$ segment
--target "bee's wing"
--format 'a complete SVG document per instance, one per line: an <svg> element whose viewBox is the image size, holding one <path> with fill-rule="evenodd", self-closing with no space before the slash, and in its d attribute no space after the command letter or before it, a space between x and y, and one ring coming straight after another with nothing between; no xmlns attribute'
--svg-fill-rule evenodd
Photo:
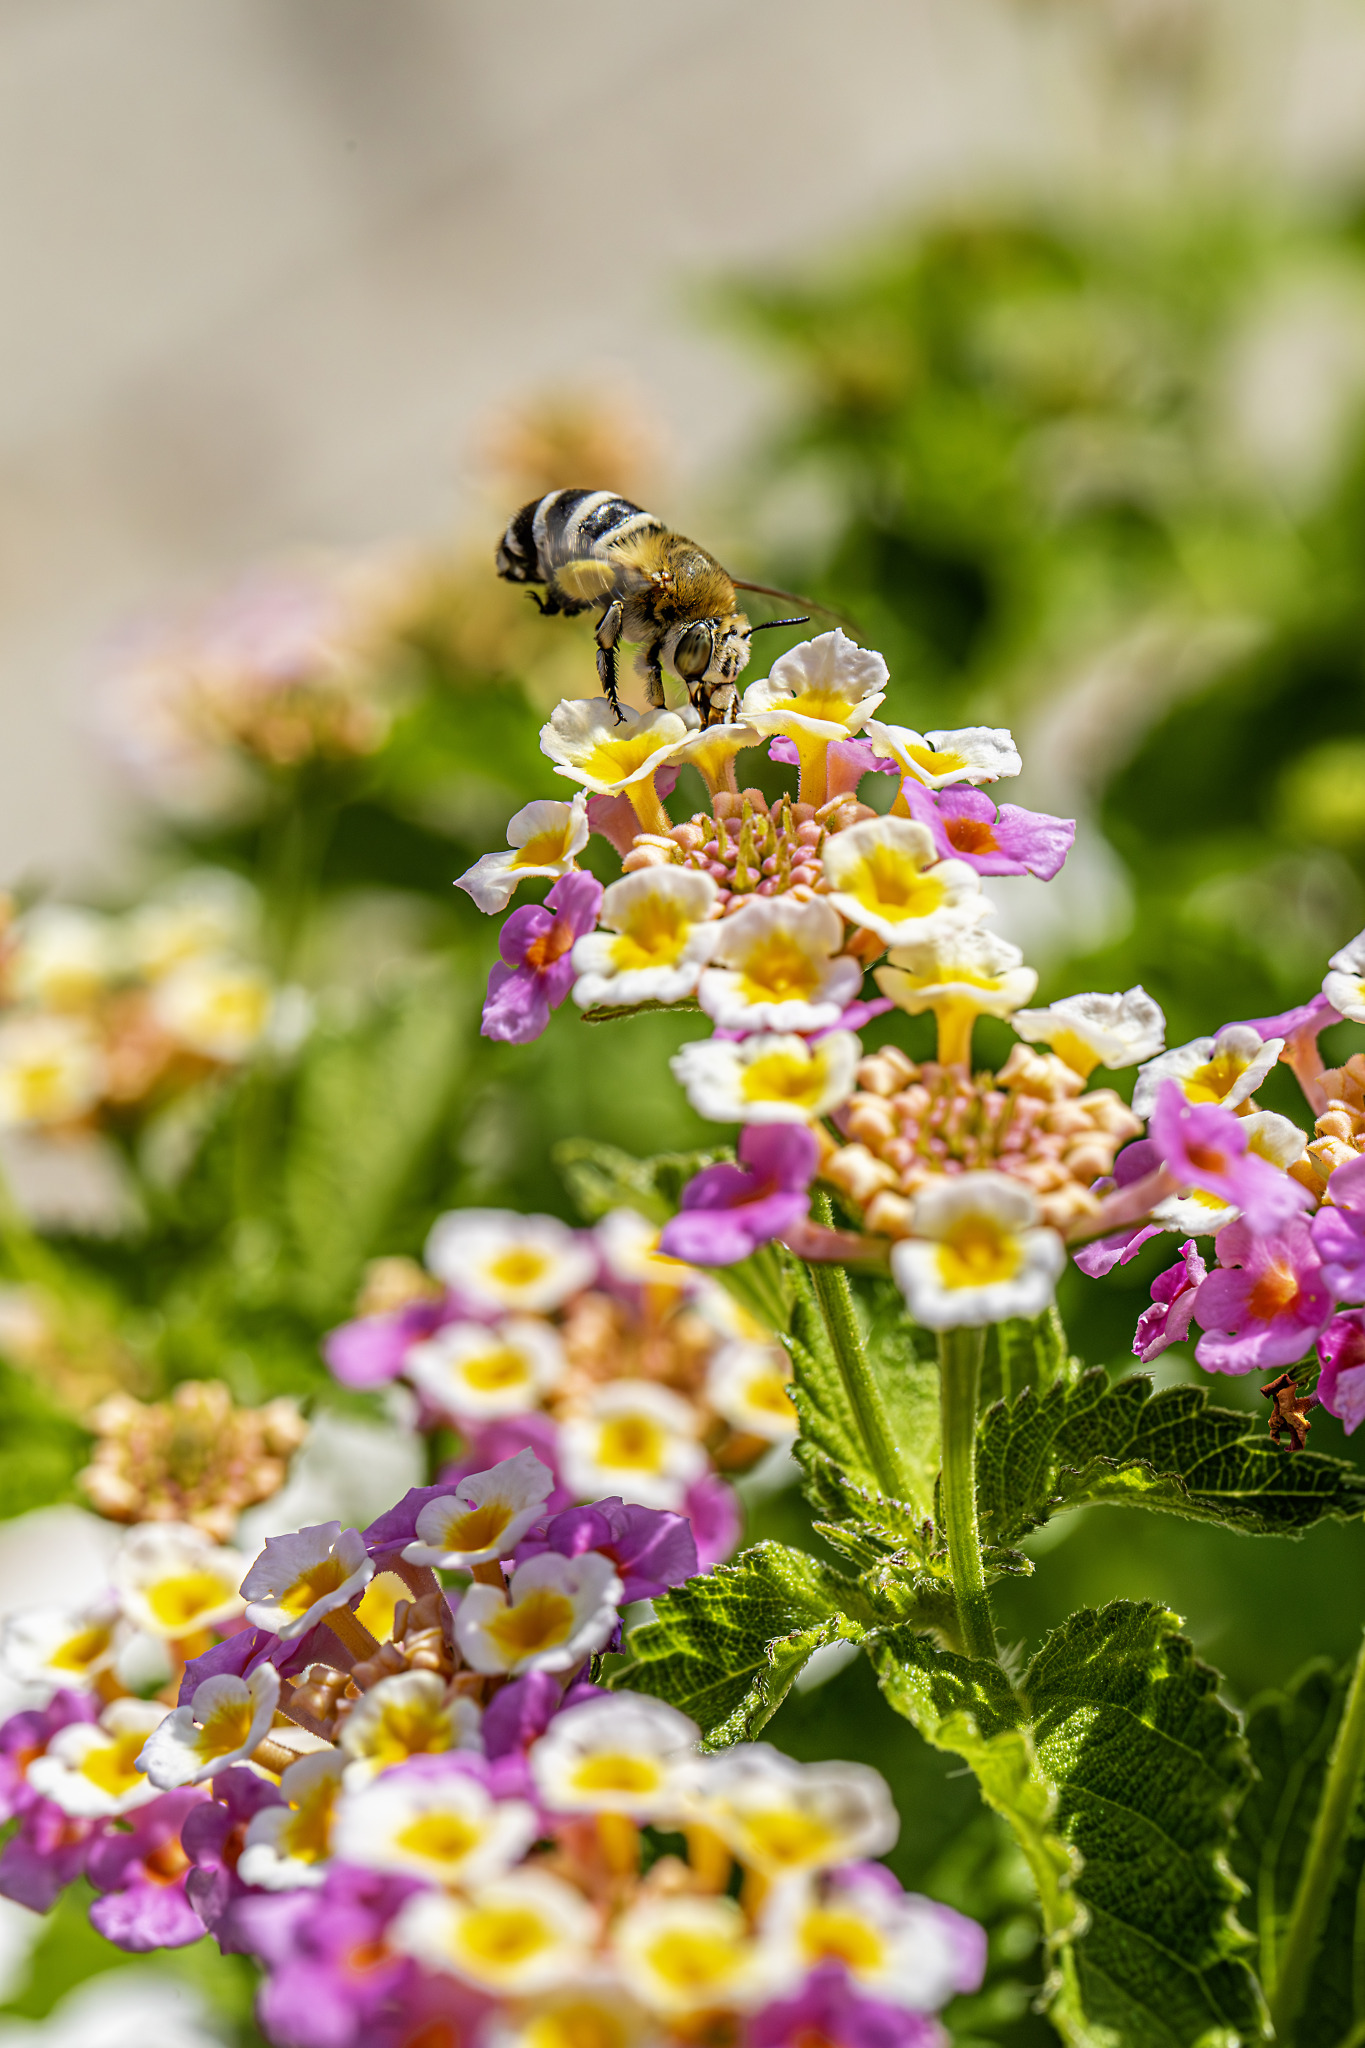
<svg viewBox="0 0 1365 2048"><path fill-rule="evenodd" d="M862 630L853 619L829 606L799 594L735 577L731 579L737 590L749 591L803 606L810 612L817 613L857 632Z"/></svg>

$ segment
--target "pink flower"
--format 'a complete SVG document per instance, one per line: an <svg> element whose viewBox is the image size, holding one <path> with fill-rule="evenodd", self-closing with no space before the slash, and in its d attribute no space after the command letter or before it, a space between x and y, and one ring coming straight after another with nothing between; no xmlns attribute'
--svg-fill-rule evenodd
<svg viewBox="0 0 1365 2048"><path fill-rule="evenodd" d="M872 772L900 775L901 771L897 762L877 754L873 745L866 738L856 736L830 743L827 754L826 800L856 791L863 775ZM793 739L779 735L771 741L768 751L770 759L783 765L799 766L799 752Z"/></svg>
<svg viewBox="0 0 1365 2048"><path fill-rule="evenodd" d="M1014 875L1030 873L1043 880L1051 880L1060 871L1075 838L1075 822L1005 804L997 807L983 790L962 784L931 790L909 776L902 783L902 797L912 817L930 828L942 857L963 859L981 875Z"/></svg>
<svg viewBox="0 0 1365 2048"><path fill-rule="evenodd" d="M754 2015L747 2032L752 2048L803 2048L817 2041L831 2048L939 2048L945 2036L932 2018L855 1991L841 1965L825 1963L816 1968L793 1995L774 2001Z"/></svg>
<svg viewBox="0 0 1365 2048"><path fill-rule="evenodd" d="M283 1803L278 1785L257 1775L245 1765L235 1765L212 1779L212 1800L197 1804L186 1815L181 1830L181 1846L193 1867L185 1875L185 1895L224 1953L241 1953L245 1945L234 1912L250 1894L236 1872L248 1821L262 1808Z"/></svg>
<svg viewBox="0 0 1365 2048"><path fill-rule="evenodd" d="M550 1550L572 1557L589 1550L598 1550L611 1559L622 1582L621 1604L656 1596L690 1578L698 1571L697 1546L685 1515L624 1502L617 1496L590 1505L571 1507L552 1516L541 1535L529 1534L516 1549L515 1564Z"/></svg>
<svg viewBox="0 0 1365 2048"><path fill-rule="evenodd" d="M1074 1255L1075 1264L1088 1277L1102 1277L1116 1266L1129 1263L1148 1240L1162 1234L1159 1225L1140 1224L1082 1246ZM1094 1182L1091 1192L1098 1196L1134 1184L1158 1168L1161 1162L1157 1147L1148 1139L1128 1144L1116 1157L1113 1177Z"/></svg>
<svg viewBox="0 0 1365 2048"><path fill-rule="evenodd" d="M1336 1168L1327 1185L1331 1203L1320 1208L1310 1225L1316 1252L1323 1263L1323 1279L1340 1301L1365 1302L1365 1156Z"/></svg>
<svg viewBox="0 0 1365 2048"><path fill-rule="evenodd" d="M587 812L590 831L606 838L621 858L630 852L641 829L639 817L627 794L614 796L596 795L588 797ZM661 800L666 799L674 790L680 771L679 765L668 763L656 770L653 779L655 790Z"/></svg>
<svg viewBox="0 0 1365 2048"><path fill-rule="evenodd" d="M172 1791L133 1812L124 1831L108 1831L93 1843L86 1860L86 1875L100 1896L90 1907L90 1920L99 1933L122 1949L140 1953L183 1946L202 1938L206 1927L187 1897L185 1879L192 1865L181 1844L181 1830L191 1811L207 1800L207 1788L190 1787Z"/></svg>
<svg viewBox="0 0 1365 2048"><path fill-rule="evenodd" d="M1320 1031L1342 1021L1341 1015L1322 993L1316 993L1309 1001L1274 1016L1248 1021L1264 1040L1277 1036L1286 1040L1279 1059L1291 1067L1315 1113L1321 1114L1328 1104L1321 1080L1323 1064L1318 1045Z"/></svg>
<svg viewBox="0 0 1365 2048"><path fill-rule="evenodd" d="M349 1388L365 1390L390 1382L402 1372L408 1350L461 1313L449 1297L443 1300L416 1300L398 1310L356 1318L327 1332L322 1341L322 1354L335 1379Z"/></svg>
<svg viewBox="0 0 1365 2048"><path fill-rule="evenodd" d="M589 874L576 872L563 876L548 893L545 906L525 906L508 915L498 936L501 961L492 968L483 1012L482 1035L501 1042L524 1045L539 1037L547 1026L550 1012L566 999L573 985L572 947L576 939L595 928L603 887Z"/></svg>
<svg viewBox="0 0 1365 2048"><path fill-rule="evenodd" d="M1365 1315L1358 1311L1334 1316L1319 1336L1318 1347L1322 1368L1315 1392L1324 1409L1344 1422L1346 1434L1351 1434L1365 1418Z"/></svg>
<svg viewBox="0 0 1365 2048"><path fill-rule="evenodd" d="M732 1488L714 1472L704 1474L689 1487L683 1501L683 1512L690 1524L696 1547L699 1572L708 1572L715 1564L726 1561L737 1548L742 1532L743 1520L738 1497Z"/></svg>
<svg viewBox="0 0 1365 2048"><path fill-rule="evenodd" d="M1152 1307L1143 1312L1138 1322L1132 1349L1143 1364L1149 1363L1172 1344L1187 1338L1199 1288L1207 1276L1207 1267L1191 1238L1181 1246L1181 1259L1156 1277L1151 1286Z"/></svg>
<svg viewBox="0 0 1365 2048"><path fill-rule="evenodd" d="M1296 1218L1273 1235L1259 1236L1244 1219L1227 1224L1217 1237L1219 1266L1199 1288L1198 1313L1205 1332L1196 1349L1197 1362L1207 1370L1237 1373L1281 1367L1297 1362L1306 1354L1332 1314L1333 1300L1324 1283L1307 1224Z"/></svg>
<svg viewBox="0 0 1365 2048"><path fill-rule="evenodd" d="M1164 1164L1179 1185L1211 1193L1239 1209L1252 1230L1272 1231L1287 1223L1309 1205L1310 1198L1303 1186L1248 1150L1247 1133L1234 1113L1215 1104L1191 1104L1174 1081L1163 1082L1148 1126Z"/></svg>
<svg viewBox="0 0 1365 2048"><path fill-rule="evenodd" d="M746 1124L738 1142L739 1165L724 1163L701 1170L683 1190L681 1212L669 1221L660 1236L659 1249L667 1256L704 1266L735 1264L807 1216L810 1185L820 1155L817 1140L804 1124Z"/></svg>

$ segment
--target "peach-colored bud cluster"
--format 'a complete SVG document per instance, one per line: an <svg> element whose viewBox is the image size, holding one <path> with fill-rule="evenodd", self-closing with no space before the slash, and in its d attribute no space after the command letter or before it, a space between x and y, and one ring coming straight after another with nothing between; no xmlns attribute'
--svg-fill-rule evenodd
<svg viewBox="0 0 1365 2048"><path fill-rule="evenodd" d="M754 895L769 897L795 892L824 893L829 889L821 868L821 852L827 837L877 814L851 794L840 795L818 808L783 796L770 806L760 790L750 788L738 794L722 791L715 794L711 813L698 813L666 834L638 833L622 864L627 873L648 866L679 864L707 873L718 887L721 914L738 909Z"/></svg>
<svg viewBox="0 0 1365 2048"><path fill-rule="evenodd" d="M1320 1198L1334 1170L1365 1153L1365 1054L1355 1054L1339 1069L1326 1070L1318 1077L1328 1108L1316 1118L1313 1139L1309 1142L1304 1160L1289 1170Z"/></svg>
<svg viewBox="0 0 1365 2048"><path fill-rule="evenodd" d="M823 1176L862 1207L867 1229L895 1238L909 1235L914 1193L940 1175L995 1168L1028 1183L1038 1197L1043 1222L1062 1230L1100 1207L1092 1183L1111 1172L1118 1148L1141 1133L1142 1125L1112 1089L1081 1093L1083 1082L1061 1059L1016 1044L1000 1073L968 1076L959 1068L914 1063L892 1046L863 1059L856 1070L860 1089L834 1118L849 1142L833 1150L820 1169Z"/></svg>
<svg viewBox="0 0 1365 2048"><path fill-rule="evenodd" d="M257 1410L237 1408L227 1387L220 1382L184 1382L177 1386L169 1400L151 1404L117 1393L99 1405L91 1419L98 1436L92 1460L79 1479L95 1511L113 1520L130 1523L165 1521L192 1524L221 1541L228 1540L243 1509L277 1494L284 1482L290 1457L308 1431L296 1403L282 1397Z"/></svg>

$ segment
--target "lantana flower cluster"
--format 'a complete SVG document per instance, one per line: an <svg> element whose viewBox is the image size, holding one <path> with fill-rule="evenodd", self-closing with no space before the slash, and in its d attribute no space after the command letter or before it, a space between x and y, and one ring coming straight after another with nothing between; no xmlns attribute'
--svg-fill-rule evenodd
<svg viewBox="0 0 1365 2048"><path fill-rule="evenodd" d="M272 1538L251 1565L184 1526L135 1529L115 1562L110 1599L86 1615L23 1614L9 1623L3 1647L10 1671L49 1696L0 1725L0 1802L18 1825L0 1856L0 1893L43 1911L81 1874L98 1893L90 1915L102 1934L131 1951L182 1946L209 1933L263 1965L260 2023L279 2048L396 2048L416 2041L577 2048L694 2038L700 2024L772 2048L810 2037L926 2048L943 2038L930 2015L982 1979L985 1936L970 1920L903 1889L877 1858L894 1846L899 1824L884 1781L861 1764L797 1764L761 1743L700 1757L696 1726L664 1703L591 1683L589 1660L616 1640L621 1605L683 1581L697 1561L682 1517L613 1500L555 1512L553 1474L528 1450L454 1484L415 1489L363 1533L331 1523ZM137 1697L120 1676L119 1629L158 1634L179 1668L156 1698Z"/></svg>
<svg viewBox="0 0 1365 2048"><path fill-rule="evenodd" d="M739 1535L739 1505L724 1475L736 1475L797 1434L787 1353L711 1277L658 1252L658 1229L632 1210L610 1211L592 1230L574 1230L552 1217L491 1210L453 1211L436 1220L428 1242L425 1268L405 1260L383 1260L372 1269L357 1319L330 1333L323 1349L335 1377L354 1389L403 1383L415 1398L413 1420L421 1430L455 1429L465 1446L455 1472L529 1446L553 1471L566 1499L584 1501L608 1492L634 1504L683 1513L691 1523L704 1566L730 1554Z"/></svg>
<svg viewBox="0 0 1365 2048"><path fill-rule="evenodd" d="M132 1525L156 1521L186 1523L221 1541L229 1541L243 1511L278 1494L288 1475L290 1458L306 1438L308 1426L295 1399L280 1396L258 1409L239 1407L223 1382L183 1381L164 1402L144 1402L124 1392L109 1395L88 1418L96 1439L90 1461L77 1480L94 1510L107 1519Z"/></svg>
<svg viewBox="0 0 1365 2048"><path fill-rule="evenodd" d="M253 893L233 875L198 870L121 917L71 905L42 904L19 915L9 910L0 939L0 1127L66 1132L96 1126L119 1130L212 1076L237 1069L268 1043L288 1043L303 1025L298 992L276 990L249 952L255 909Z"/></svg>

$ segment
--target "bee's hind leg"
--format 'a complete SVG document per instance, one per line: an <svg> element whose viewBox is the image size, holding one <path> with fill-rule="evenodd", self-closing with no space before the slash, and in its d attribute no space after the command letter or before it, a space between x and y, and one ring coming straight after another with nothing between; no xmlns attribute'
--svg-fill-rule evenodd
<svg viewBox="0 0 1365 2048"><path fill-rule="evenodd" d="M623 623L624 607L619 598L608 606L596 630L597 656L597 668L603 689L619 722L625 722L617 697L617 648Z"/></svg>

